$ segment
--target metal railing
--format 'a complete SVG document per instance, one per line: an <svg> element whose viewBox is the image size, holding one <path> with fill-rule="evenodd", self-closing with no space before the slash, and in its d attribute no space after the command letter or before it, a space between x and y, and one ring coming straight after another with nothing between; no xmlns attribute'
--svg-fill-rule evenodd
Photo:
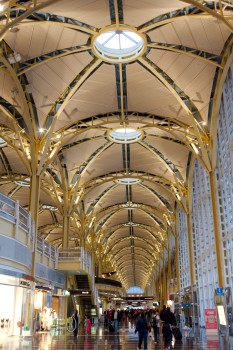
<svg viewBox="0 0 233 350"><path fill-rule="evenodd" d="M30 214L27 210L20 206L18 201L15 201L8 197L0 193L0 217L1 217L15 225L15 233L14 238L17 239L18 231L18 227L22 228L25 231L29 234L28 239L28 245L30 241L33 242L35 237L34 230L34 225ZM43 256L47 257L53 261L57 261L57 249L47 242L41 237L37 236L37 251L41 253Z"/></svg>
<svg viewBox="0 0 233 350"><path fill-rule="evenodd" d="M15 201L8 197L0 193L0 216L6 220L11 222L16 225L15 236L17 236L18 231L17 231L19 226L20 227L24 230L29 233L31 240L33 240L34 234L34 226L31 217L30 213L22 207L20 206L18 201Z"/></svg>
<svg viewBox="0 0 233 350"><path fill-rule="evenodd" d="M57 267L57 259L58 253L57 249L52 246L52 245L45 241L42 237L38 236L37 239L37 245L36 250L42 254L42 256L44 256L55 262Z"/></svg>

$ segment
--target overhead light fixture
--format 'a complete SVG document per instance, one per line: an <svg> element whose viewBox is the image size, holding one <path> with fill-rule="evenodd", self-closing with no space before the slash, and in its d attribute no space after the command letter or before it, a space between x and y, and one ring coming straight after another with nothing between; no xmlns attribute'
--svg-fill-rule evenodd
<svg viewBox="0 0 233 350"><path fill-rule="evenodd" d="M4 5L0 4L0 11L1 13L4 9Z"/></svg>
<svg viewBox="0 0 233 350"><path fill-rule="evenodd" d="M9 55L8 58L9 63L12 64L16 63L21 61L22 59L21 55L18 53L14 52L14 53Z"/></svg>
<svg viewBox="0 0 233 350"><path fill-rule="evenodd" d="M20 30L19 29L18 27L14 27L12 28L11 28L8 30L12 33L16 33Z"/></svg>

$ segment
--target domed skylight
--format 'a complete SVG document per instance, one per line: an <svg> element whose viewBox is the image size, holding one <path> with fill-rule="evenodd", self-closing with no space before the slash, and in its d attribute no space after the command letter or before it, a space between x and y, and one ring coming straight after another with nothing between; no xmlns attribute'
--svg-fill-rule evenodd
<svg viewBox="0 0 233 350"><path fill-rule="evenodd" d="M142 132L138 130L131 128L120 128L115 130L114 130L109 133L109 136L111 140L117 143L132 143L136 142L140 140L142 136Z"/></svg>
<svg viewBox="0 0 233 350"><path fill-rule="evenodd" d="M4 139L0 137L0 148L6 146L7 144L5 140Z"/></svg>
<svg viewBox="0 0 233 350"><path fill-rule="evenodd" d="M123 179L119 179L116 181L120 184L126 185L130 185L137 184L141 182L141 180L137 178L121 178Z"/></svg>
<svg viewBox="0 0 233 350"><path fill-rule="evenodd" d="M94 48L97 55L98 56L109 62L128 62L132 61L142 54L145 47L144 42L141 36L135 32L128 30L123 29L119 30L114 29L104 32L97 37L94 42Z"/></svg>
<svg viewBox="0 0 233 350"><path fill-rule="evenodd" d="M19 186L26 187L30 187L30 178L26 178L25 180L27 181L19 180L15 181L15 185L16 184Z"/></svg>

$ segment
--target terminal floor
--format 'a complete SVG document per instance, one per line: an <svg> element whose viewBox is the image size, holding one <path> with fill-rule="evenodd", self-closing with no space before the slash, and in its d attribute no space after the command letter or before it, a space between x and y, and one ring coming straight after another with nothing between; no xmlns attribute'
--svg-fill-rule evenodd
<svg viewBox="0 0 233 350"><path fill-rule="evenodd" d="M137 349L138 337L134 332L134 325L121 326L117 334L109 333L107 329L102 328L104 326L92 327L90 334L85 335L81 328L77 339L73 338L72 334L64 330L53 330L50 332L38 332L32 337L18 337L14 336L5 338L0 335L0 350L24 350L28 349L37 350L101 350L130 350ZM202 329L195 332L195 336L188 332L183 332L183 337L182 341L172 342L171 349L182 350L192 350L190 349L200 350L204 349L209 350L233 350L233 342L226 341L226 337L214 335L206 336L206 332ZM161 336L159 344L155 344L152 337L149 336L148 341L148 350L160 350L164 349L164 344Z"/></svg>

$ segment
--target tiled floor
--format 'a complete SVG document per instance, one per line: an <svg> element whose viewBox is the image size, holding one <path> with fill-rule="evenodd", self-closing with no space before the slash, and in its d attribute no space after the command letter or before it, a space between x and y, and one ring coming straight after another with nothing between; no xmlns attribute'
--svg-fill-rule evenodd
<svg viewBox="0 0 233 350"><path fill-rule="evenodd" d="M130 350L137 349L137 344L138 338L134 331L134 326L129 324L129 325L122 326L117 334L107 332L109 331L102 326L96 327L92 327L90 334L86 336L81 328L77 339L73 338L72 334L67 331L62 330L58 331L54 330L50 332L40 332L32 337L16 337L0 338L0 350L22 350L26 349L45 350L58 350L62 349L69 350L98 350L102 349L107 350ZM172 342L171 349L182 350L189 350L193 349L198 350L206 349L211 350L233 350L233 345L226 341L225 337L211 336L206 337L205 330L197 331L195 337L190 333L183 334L183 340L179 342ZM155 350L164 349L162 338L161 337L159 345L155 345L152 337L149 337L148 342L148 350Z"/></svg>

